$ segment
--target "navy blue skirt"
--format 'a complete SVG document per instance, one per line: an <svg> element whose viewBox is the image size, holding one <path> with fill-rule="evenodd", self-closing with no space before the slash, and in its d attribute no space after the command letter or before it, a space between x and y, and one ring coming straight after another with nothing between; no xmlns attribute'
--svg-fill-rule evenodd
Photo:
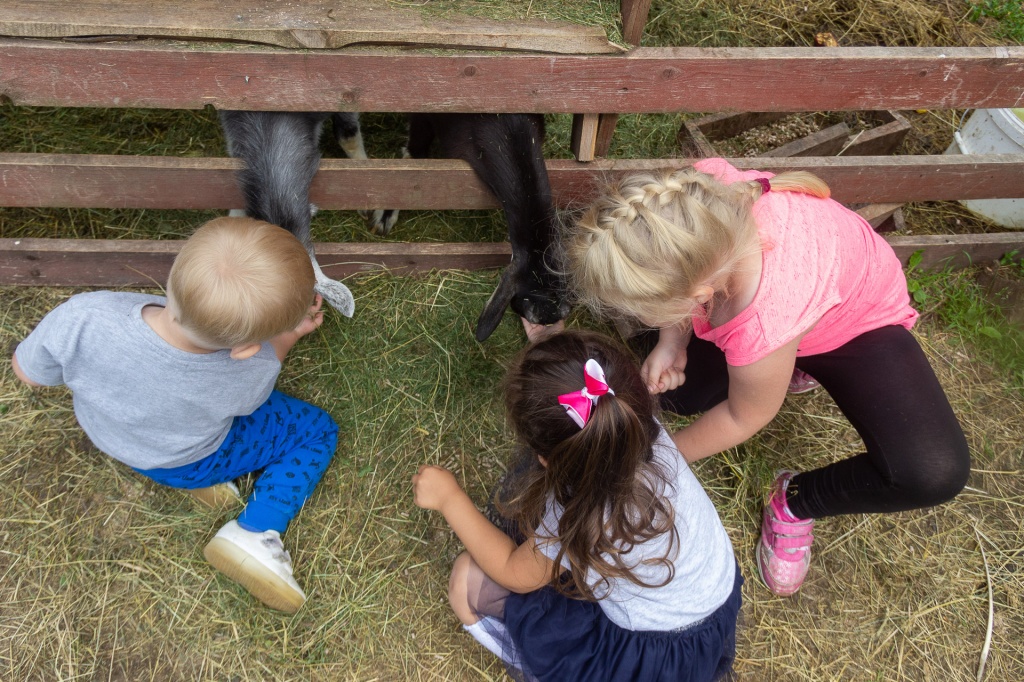
<svg viewBox="0 0 1024 682"><path fill-rule="evenodd" d="M515 646L519 666L525 679L564 682L568 680L643 682L658 680L704 682L719 679L730 672L735 654L736 621L741 604L741 589L743 579L737 566L733 591L724 604L706 618L678 631L634 631L625 629L610 621L596 602L569 599L549 587L526 594L510 594L506 601L503 621L508 634Z"/></svg>

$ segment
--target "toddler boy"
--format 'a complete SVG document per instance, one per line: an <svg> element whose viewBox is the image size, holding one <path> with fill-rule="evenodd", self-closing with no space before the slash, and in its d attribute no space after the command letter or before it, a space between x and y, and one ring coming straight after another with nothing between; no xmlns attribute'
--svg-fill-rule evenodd
<svg viewBox="0 0 1024 682"><path fill-rule="evenodd" d="M20 380L32 386L66 384L72 391L76 418L93 443L102 451L160 484L187 490L211 506L239 496L232 480L262 468L242 514L220 529L203 550L208 562L273 609L294 613L305 603L305 594L293 576L291 560L280 537L318 483L335 451L338 427L324 410L273 390L282 360L298 339L321 326L321 298L313 295L314 275L308 252L290 232L258 220L224 217L205 223L184 245L171 268L166 298L146 294L103 291L77 294L50 312L16 349L12 364Z"/></svg>

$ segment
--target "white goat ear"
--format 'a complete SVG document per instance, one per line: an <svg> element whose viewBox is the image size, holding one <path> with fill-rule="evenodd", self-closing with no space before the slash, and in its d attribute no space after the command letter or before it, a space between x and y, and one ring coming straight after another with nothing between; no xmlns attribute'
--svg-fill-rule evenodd
<svg viewBox="0 0 1024 682"><path fill-rule="evenodd" d="M341 282L328 278L321 269L314 253L310 249L310 255L316 281L314 287L315 292L321 295L326 302L345 316L351 318L354 313L354 297L351 291Z"/></svg>
<svg viewBox="0 0 1024 682"><path fill-rule="evenodd" d="M343 284L335 280L325 278L321 281L318 281L314 288L331 306L347 317L352 317L354 313L354 298L352 292Z"/></svg>

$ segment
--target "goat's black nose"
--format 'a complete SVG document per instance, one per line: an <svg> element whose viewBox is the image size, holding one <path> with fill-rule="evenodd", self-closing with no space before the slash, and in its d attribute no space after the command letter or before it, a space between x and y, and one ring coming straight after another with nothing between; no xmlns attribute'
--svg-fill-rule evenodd
<svg viewBox="0 0 1024 682"><path fill-rule="evenodd" d="M549 325L565 319L570 311L570 306L556 292L532 292L528 295L513 298L510 305L517 314L534 324Z"/></svg>

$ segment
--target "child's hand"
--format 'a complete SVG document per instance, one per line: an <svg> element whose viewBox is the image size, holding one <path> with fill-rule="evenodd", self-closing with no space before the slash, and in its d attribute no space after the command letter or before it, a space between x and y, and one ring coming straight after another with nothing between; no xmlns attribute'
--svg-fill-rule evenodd
<svg viewBox="0 0 1024 682"><path fill-rule="evenodd" d="M441 512L446 501L463 491L453 475L442 467L430 465L422 465L412 479L415 504L422 508Z"/></svg>
<svg viewBox="0 0 1024 682"><path fill-rule="evenodd" d="M666 346L658 345L650 354L641 367L641 376L651 393L656 394L672 390L682 385L685 381L685 368L687 360L686 347L679 350Z"/></svg>
<svg viewBox="0 0 1024 682"><path fill-rule="evenodd" d="M561 333L565 328L565 324L564 319L550 325L542 325L532 323L521 317L521 320L526 334L530 343L536 343L556 334Z"/></svg>
<svg viewBox="0 0 1024 682"><path fill-rule="evenodd" d="M294 331L300 338L310 333L319 327L323 322L323 311L321 310L323 302L323 298L320 294L316 294L314 304L310 306L306 316L299 324Z"/></svg>

